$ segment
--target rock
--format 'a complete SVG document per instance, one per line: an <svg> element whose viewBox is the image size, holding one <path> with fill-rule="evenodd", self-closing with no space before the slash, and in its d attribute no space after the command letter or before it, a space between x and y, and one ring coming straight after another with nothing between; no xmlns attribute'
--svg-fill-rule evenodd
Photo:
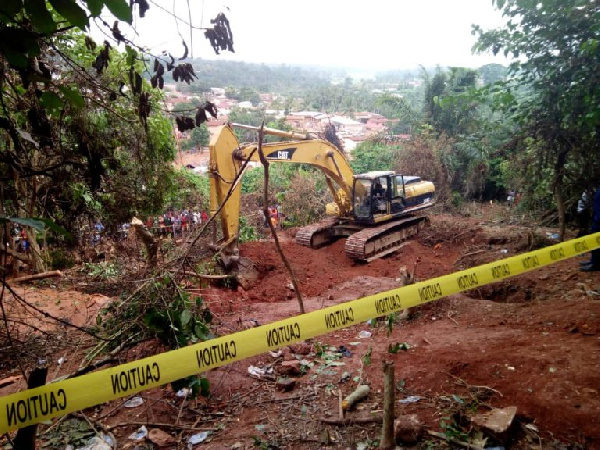
<svg viewBox="0 0 600 450"><path fill-rule="evenodd" d="M177 440L172 436L162 430L157 428L154 428L149 431L148 438L153 443L160 448L161 447L172 446L177 444Z"/></svg>
<svg viewBox="0 0 600 450"><path fill-rule="evenodd" d="M295 388L296 380L289 378L287 378L281 377L277 379L276 384L276 388L281 391L287 392L292 390Z"/></svg>
<svg viewBox="0 0 600 450"><path fill-rule="evenodd" d="M281 365L277 370L279 374L287 376L297 376L301 375L301 361L295 360L291 360L283 361Z"/></svg>
<svg viewBox="0 0 600 450"><path fill-rule="evenodd" d="M238 272L236 277L237 281L242 288L246 291L250 290L257 282L260 278L260 274L258 270L254 264L250 259L242 257L239 261Z"/></svg>
<svg viewBox="0 0 600 450"><path fill-rule="evenodd" d="M413 445L417 443L422 436L424 428L422 423L416 414L410 414L406 415L401 415L395 420L394 425L395 440L397 444Z"/></svg>
<svg viewBox="0 0 600 450"><path fill-rule="evenodd" d="M288 346L293 353L303 355L308 355L311 351L312 350L311 345L306 342L302 342Z"/></svg>
<svg viewBox="0 0 600 450"><path fill-rule="evenodd" d="M500 409L494 409L486 413L476 415L471 418L471 421L475 424L481 427L492 431L496 433L503 433L510 427L517 411L517 406L512 406Z"/></svg>

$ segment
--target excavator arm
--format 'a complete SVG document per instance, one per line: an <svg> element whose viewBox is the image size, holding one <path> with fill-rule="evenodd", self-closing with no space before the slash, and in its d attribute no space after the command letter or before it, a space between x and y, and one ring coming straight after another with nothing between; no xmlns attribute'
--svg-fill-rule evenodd
<svg viewBox="0 0 600 450"><path fill-rule="evenodd" d="M240 145L231 126L238 126L242 128L260 130L257 128L232 124L220 127L210 140L210 159L209 170L211 194L210 201L212 216L219 211L223 236L225 241L224 248L228 248L232 259L237 260L237 239L239 227L240 199L241 195L240 185L243 172L250 161L260 161L257 143ZM353 172L346 158L342 152L326 140L310 138L298 133L263 128L264 134L288 137L289 141L262 144L262 150L268 162L306 164L317 167L322 171L339 210L340 216L351 215L352 203Z"/></svg>

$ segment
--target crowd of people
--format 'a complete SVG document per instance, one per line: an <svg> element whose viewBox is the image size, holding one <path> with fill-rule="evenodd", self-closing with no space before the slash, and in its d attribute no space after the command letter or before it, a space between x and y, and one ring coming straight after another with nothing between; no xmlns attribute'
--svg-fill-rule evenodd
<svg viewBox="0 0 600 450"><path fill-rule="evenodd" d="M145 225L154 235L163 236L169 235L173 237L180 236L184 233L195 229L197 226L207 222L209 217L206 211L196 211L184 210L180 211L176 210L170 210L162 215L154 216L149 216L146 220Z"/></svg>

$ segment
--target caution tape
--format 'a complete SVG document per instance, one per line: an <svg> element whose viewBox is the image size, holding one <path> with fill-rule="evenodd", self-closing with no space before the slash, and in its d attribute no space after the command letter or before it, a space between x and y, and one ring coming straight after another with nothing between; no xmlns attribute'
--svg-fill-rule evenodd
<svg viewBox="0 0 600 450"><path fill-rule="evenodd" d="M361 323L371 318L382 316L433 301L449 295L479 287L530 271L592 250L600 247L600 232L584 237L432 279L380 293L221 337L75 378L56 382L40 387L23 391L0 398L0 434L110 401L196 374L297 342Z"/></svg>

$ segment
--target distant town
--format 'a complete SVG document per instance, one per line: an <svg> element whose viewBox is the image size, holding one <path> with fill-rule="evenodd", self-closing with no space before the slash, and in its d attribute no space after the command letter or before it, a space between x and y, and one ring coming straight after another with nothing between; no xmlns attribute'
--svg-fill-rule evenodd
<svg viewBox="0 0 600 450"><path fill-rule="evenodd" d="M260 104L255 106L249 101L237 101L227 97L225 88L210 88L209 100L218 108L218 119L211 118L207 123L211 135L216 127L223 125L228 122L232 108L251 110L262 109L264 113L277 119L283 119L293 130L310 133L322 133L328 124L332 124L336 130L336 134L343 144L345 150L349 155L362 142L375 135L380 135L388 132L388 125L393 121L380 114L365 111L353 113L353 118L341 115L328 114L316 111L302 111L292 112L286 115L283 110L271 109L271 105L277 100L282 100L278 94L260 93ZM197 96L179 92L175 84L165 84L165 99L168 109L172 110L178 104L201 99ZM187 133L177 132L177 140L187 140ZM410 139L410 134L396 135L395 139Z"/></svg>

